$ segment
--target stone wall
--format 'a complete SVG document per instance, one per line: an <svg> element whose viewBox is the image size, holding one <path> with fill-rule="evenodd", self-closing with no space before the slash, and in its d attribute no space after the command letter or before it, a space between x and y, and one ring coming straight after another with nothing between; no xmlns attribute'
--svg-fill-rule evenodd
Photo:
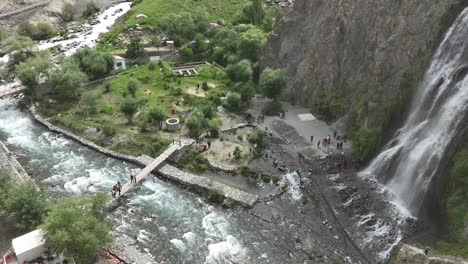
<svg viewBox="0 0 468 264"><path fill-rule="evenodd" d="M29 176L21 165L16 159L13 153L5 146L3 142L0 141L0 168L6 172L16 180L19 181L23 181L30 180Z"/></svg>
<svg viewBox="0 0 468 264"><path fill-rule="evenodd" d="M251 207L258 201L258 196L240 190L223 184L209 179L205 177L199 176L185 172L179 169L172 166L165 164L167 165L162 166L158 171L162 176L190 187L200 188L204 191L215 190L220 192L224 194L225 198L229 200L233 201L247 207Z"/></svg>

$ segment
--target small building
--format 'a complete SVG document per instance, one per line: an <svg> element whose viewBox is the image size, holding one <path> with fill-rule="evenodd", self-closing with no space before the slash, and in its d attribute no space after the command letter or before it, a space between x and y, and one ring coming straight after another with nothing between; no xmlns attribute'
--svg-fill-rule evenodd
<svg viewBox="0 0 468 264"><path fill-rule="evenodd" d="M114 64L114 70L125 70L126 68L126 63L125 58L120 57L120 56L115 55L113 56Z"/></svg>
<svg viewBox="0 0 468 264"><path fill-rule="evenodd" d="M170 50L174 49L174 41L168 40L166 42L166 48L170 49Z"/></svg>
<svg viewBox="0 0 468 264"><path fill-rule="evenodd" d="M12 240L12 246L18 260L18 263L25 263L25 261L31 261L41 256L46 250L45 243L42 230L38 229L19 237Z"/></svg>

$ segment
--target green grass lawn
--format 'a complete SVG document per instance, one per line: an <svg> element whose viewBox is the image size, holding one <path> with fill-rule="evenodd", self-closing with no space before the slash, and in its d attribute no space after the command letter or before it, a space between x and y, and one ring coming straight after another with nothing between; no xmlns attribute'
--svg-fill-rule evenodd
<svg viewBox="0 0 468 264"><path fill-rule="evenodd" d="M65 111L57 111L61 114L54 117L55 123L99 144L119 152L136 156L143 154L156 156L163 151L173 138L178 136L159 129L158 125L146 125L146 129L142 132L142 125L146 123L146 112L154 106L160 106L165 109L169 117L177 117L183 119L186 112L190 111L194 102L203 98L185 93L185 89L206 82L215 87L210 88L207 94L214 93L225 93L228 82L222 70L210 65L196 68L200 75L189 77L165 77L158 64L153 71L149 69L149 65L144 65L137 68L129 68L108 81L110 85L110 91L106 92L103 84L87 89L81 99L72 105L68 105ZM143 106L135 116L132 125L127 124L127 118L119 111L119 107L125 95L129 96L127 89L127 83L132 78L137 80L143 85L136 91L136 99L146 99L147 103ZM115 141L107 140L98 141L87 136L84 132L89 127L93 127L111 134L109 137L118 137L122 140ZM177 110L173 115L172 109ZM178 110L185 109L185 113ZM145 92L146 89L152 93Z"/></svg>

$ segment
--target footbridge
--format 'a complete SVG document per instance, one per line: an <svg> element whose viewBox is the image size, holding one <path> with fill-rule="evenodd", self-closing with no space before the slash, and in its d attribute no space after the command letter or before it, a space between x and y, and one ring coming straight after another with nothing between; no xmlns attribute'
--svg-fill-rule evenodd
<svg viewBox="0 0 468 264"><path fill-rule="evenodd" d="M141 181L149 174L165 161L176 151L184 147L192 144L195 140L187 139L175 141L162 153L143 169L138 172L135 176L136 180L133 182L129 181L123 185L121 190L120 195L115 195L110 202L111 203L116 200L127 192L133 187Z"/></svg>

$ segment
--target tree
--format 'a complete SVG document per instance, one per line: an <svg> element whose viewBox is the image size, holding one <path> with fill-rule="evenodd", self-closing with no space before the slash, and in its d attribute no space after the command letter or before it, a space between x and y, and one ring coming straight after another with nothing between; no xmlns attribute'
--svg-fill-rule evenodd
<svg viewBox="0 0 468 264"><path fill-rule="evenodd" d="M92 263L92 259L97 255L101 248L111 243L112 239L111 233L112 229L112 225L106 220L104 215L107 198L105 194L101 194L93 197L78 198L78 197L64 199L59 201L52 209L44 221L42 228L44 230L46 245L57 252L62 252L66 255L73 258L77 263Z"/></svg>
<svg viewBox="0 0 468 264"><path fill-rule="evenodd" d="M197 26L194 21L191 14L187 12L179 12L177 13L171 13L165 16L161 19L160 24L161 29L178 42L179 44L187 42L187 40L192 40L194 36L197 31Z"/></svg>
<svg viewBox="0 0 468 264"><path fill-rule="evenodd" d="M140 56L144 51L143 47L141 43L141 38L140 38L137 36L133 36L130 41L131 42L127 45L126 56L126 57L130 59Z"/></svg>
<svg viewBox="0 0 468 264"><path fill-rule="evenodd" d="M39 74L40 73L28 64L26 63L19 63L21 64L17 66L16 70L16 74L18 78L24 86L31 87L38 83Z"/></svg>
<svg viewBox="0 0 468 264"><path fill-rule="evenodd" d="M266 35L263 31L259 29L254 27L249 29L246 31L240 34L239 39L237 43L238 52L240 57L243 58L248 59L252 61L257 61L259 58L262 50L265 45L266 41Z"/></svg>
<svg viewBox="0 0 468 264"><path fill-rule="evenodd" d="M250 143L254 146L254 149L256 156L260 156L264 154L263 153L267 146L267 141L265 135L265 134L263 131L257 130L255 133L249 134L248 139Z"/></svg>
<svg viewBox="0 0 468 264"><path fill-rule="evenodd" d="M280 95L282 90L286 85L287 81L286 80L286 76L284 70L280 69L278 69L274 70L270 68L266 68L262 73L260 79L260 88L262 89L266 96L275 99Z"/></svg>
<svg viewBox="0 0 468 264"><path fill-rule="evenodd" d="M191 47L187 46L183 46L180 50L180 52L183 57L190 58L193 56L193 51Z"/></svg>
<svg viewBox="0 0 468 264"><path fill-rule="evenodd" d="M220 125L219 121L215 120L211 120L210 122L209 120L208 126L209 130L209 134L211 138L217 138L219 135L220 129Z"/></svg>
<svg viewBox="0 0 468 264"><path fill-rule="evenodd" d="M29 22L30 21L23 21L18 24L16 31L18 35L27 37L32 38L33 38L33 36L37 34L37 27Z"/></svg>
<svg viewBox="0 0 468 264"><path fill-rule="evenodd" d="M92 16L96 13L100 11L100 9L96 4L94 0L92 0L86 4L82 14L83 17L88 18Z"/></svg>
<svg viewBox="0 0 468 264"><path fill-rule="evenodd" d="M199 109L195 108L190 114L187 119L186 122L187 127L189 131L189 136L195 139L199 138L202 132L205 120L203 114Z"/></svg>
<svg viewBox="0 0 468 264"><path fill-rule="evenodd" d="M235 112L240 110L241 97L239 93L234 93L236 92L232 93L226 98L226 102L225 107L231 111Z"/></svg>
<svg viewBox="0 0 468 264"><path fill-rule="evenodd" d="M77 15L77 7L69 3L65 3L62 7L61 13L60 16L65 22L69 22L75 20L75 19Z"/></svg>
<svg viewBox="0 0 468 264"><path fill-rule="evenodd" d="M70 59L66 59L61 65L53 70L50 74L50 81L52 88L57 95L66 98L78 97L79 88L87 81L86 75L80 71L74 60Z"/></svg>
<svg viewBox="0 0 468 264"><path fill-rule="evenodd" d="M56 31L54 27L49 23L45 22L41 22L36 25L37 29L36 34L32 36L33 39L38 40L43 40L48 39L54 36Z"/></svg>
<svg viewBox="0 0 468 264"><path fill-rule="evenodd" d="M208 45L206 37L202 34L201 33L197 33L194 38L193 47L194 52L198 54L205 52L208 48Z"/></svg>
<svg viewBox="0 0 468 264"><path fill-rule="evenodd" d="M156 37L152 38L151 43L151 45L157 48L159 52L159 49L162 45L162 41L160 37L158 36L154 36Z"/></svg>
<svg viewBox="0 0 468 264"><path fill-rule="evenodd" d="M253 75L253 73L252 66L249 60L245 59L242 60L235 64L231 64L226 67L226 73L229 78L234 82L247 82L251 80Z"/></svg>
<svg viewBox="0 0 468 264"><path fill-rule="evenodd" d="M129 125L130 124L132 124L134 114L136 113L139 107L139 101L133 98L127 97L121 102L120 106L120 110L123 114L127 116Z"/></svg>
<svg viewBox="0 0 468 264"><path fill-rule="evenodd" d="M242 152L239 147L240 146L236 146L234 151L233 153L235 160L240 160L242 157Z"/></svg>
<svg viewBox="0 0 468 264"><path fill-rule="evenodd" d="M6 39L4 47L6 52L12 54L10 58L8 63L11 65L17 65L21 62L24 62L27 58L33 54L32 51L34 47L34 43L31 38L23 36L14 36L16 37L11 37L7 39Z"/></svg>
<svg viewBox="0 0 468 264"><path fill-rule="evenodd" d="M159 106L154 106L148 113L148 122L152 123L153 125L155 122L159 122L159 127L162 128L162 124L165 119L167 118L167 114L164 108L163 108Z"/></svg>
<svg viewBox="0 0 468 264"><path fill-rule="evenodd" d="M254 85L252 82L248 82L241 86L240 90L241 100L241 101L246 103L250 102L251 98L255 95Z"/></svg>
<svg viewBox="0 0 468 264"><path fill-rule="evenodd" d="M263 0L253 0L252 7L252 24L256 25L260 25L262 24L265 13L264 8L262 1Z"/></svg>
<svg viewBox="0 0 468 264"><path fill-rule="evenodd" d="M84 48L77 50L73 57L77 61L79 66L81 70L89 76L89 78L93 80L98 79L106 75L113 70L113 59L111 54L107 52L102 52L95 49Z"/></svg>
<svg viewBox="0 0 468 264"><path fill-rule="evenodd" d="M6 212L19 224L32 229L42 223L42 220L48 210L47 194L39 190L33 182L26 182L25 183L13 184L7 191L7 195L4 204Z"/></svg>
<svg viewBox="0 0 468 264"><path fill-rule="evenodd" d="M16 68L16 73L23 85L30 87L37 84L39 78L41 74L48 75L48 71L51 65L50 60L50 53L47 51L41 51L34 54L35 56L26 60L26 62L19 64Z"/></svg>
<svg viewBox="0 0 468 264"><path fill-rule="evenodd" d="M127 84L127 90L132 97L136 97L136 91L141 87L141 83L138 81L134 79L130 79Z"/></svg>

